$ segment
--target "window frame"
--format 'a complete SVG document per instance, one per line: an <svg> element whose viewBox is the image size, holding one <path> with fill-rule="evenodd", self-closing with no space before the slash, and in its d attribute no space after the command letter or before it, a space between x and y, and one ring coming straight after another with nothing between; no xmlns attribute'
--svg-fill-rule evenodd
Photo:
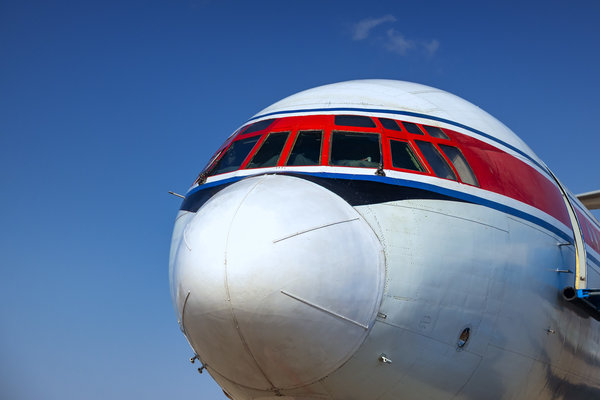
<svg viewBox="0 0 600 400"><path fill-rule="evenodd" d="M433 175L431 168L426 161L414 142L406 138L394 137L387 137L387 147L389 151L389 165L385 165L384 168L388 168L397 171L420 174L423 175ZM393 165L392 146L391 141L402 142L407 143L423 169L423 171L413 170L396 167Z"/></svg>
<svg viewBox="0 0 600 400"><path fill-rule="evenodd" d="M383 135L381 131L377 132L367 132L360 130L355 131L347 130L331 129L329 133L328 158L327 162L327 166L335 167L352 168L356 168L377 169L382 166L385 168L383 147L382 144L382 137ZM331 158L333 145L333 137L335 133L365 134L368 135L377 135L380 155L379 166L377 167L368 167L352 166L334 165Z"/></svg>
<svg viewBox="0 0 600 400"><path fill-rule="evenodd" d="M420 128L426 135L427 136L432 138L436 140L449 141L451 141L451 137L447 134L443 128L430 125L421 124ZM434 129L439 129L445 137L445 138L440 137L432 135L427 129L427 127L436 128Z"/></svg>
<svg viewBox="0 0 600 400"><path fill-rule="evenodd" d="M257 144L258 146L250 152L250 157L245 160L242 164L239 169L246 169L250 170L264 168L274 168L279 166L282 156L285 152L288 142L292 133L290 130L283 130L281 131L270 131L262 134L262 137ZM270 135L275 134L280 134L282 133L287 133L287 137L279 154L279 156L275 165L271 166L248 167L249 164L262 148L264 144Z"/></svg>
<svg viewBox="0 0 600 400"><path fill-rule="evenodd" d="M244 169L246 164L253 156L257 147L261 142L263 134L250 134L246 136L241 134L231 140L231 141L227 146L222 148L218 157L214 159L212 164L209 169L206 170L206 176L209 177L220 175L237 171ZM239 167L231 171L222 172L217 174L211 174L212 171L235 142L255 137L255 135L259 137L257 141L250 150Z"/></svg>
<svg viewBox="0 0 600 400"><path fill-rule="evenodd" d="M327 137L325 129L307 129L298 129L293 132L293 140L287 152L285 159L281 166L290 167L310 167L319 166L323 165L323 163L325 156L325 148L324 144ZM295 146L299 136L303 132L320 132L321 136L321 141L319 153L319 160L317 164L309 165L288 165L289 157L290 157Z"/></svg>
<svg viewBox="0 0 600 400"><path fill-rule="evenodd" d="M460 147L455 145L454 143L450 144L440 143L435 145L448 162L454 171L459 181L464 184L476 187L480 187L479 179L477 177L474 170L471 166L464 153L460 148ZM466 165L468 167L474 178L476 183L474 184L466 182L463 179L452 161L441 146L451 147L457 150L461 154Z"/></svg>
<svg viewBox="0 0 600 400"><path fill-rule="evenodd" d="M355 114L333 114L333 126L336 127L346 128L363 129L377 129L377 122L375 121L375 117L371 116ZM338 117L356 117L364 119L367 119L371 121L372 125L367 126L357 125L346 125L340 124L336 121Z"/></svg>
<svg viewBox="0 0 600 400"><path fill-rule="evenodd" d="M441 179L445 179L451 181L458 182L462 182L458 174L453 165L442 150L438 146L436 142L431 140L415 140L415 147L418 148L420 154L422 159L426 161L431 176ZM429 161L425 156L422 151L417 142L422 142L427 143L432 145L434 149L442 159L447 165L455 176L455 179L442 177L437 174Z"/></svg>
<svg viewBox="0 0 600 400"><path fill-rule="evenodd" d="M393 132L396 134L402 133L406 133L407 132L403 125L402 126L402 121L397 120L393 118L379 117L378 116L378 121L384 131ZM383 122L384 120L391 121L395 123L398 128L399 129L390 128L385 126Z"/></svg>
<svg viewBox="0 0 600 400"><path fill-rule="evenodd" d="M480 179L465 154L470 154L470 150L463 151L462 143L455 138L454 131L437 126L408 121L391 116L363 115L342 113L318 115L305 121L303 115L296 119L278 118L266 119L271 121L264 129L248 132L255 122L237 129L213 155L202 171L200 175L211 177L242 170L256 170L264 168L321 166L359 168L370 170L381 168L408 173L431 176L439 178L417 142L431 143L425 146L432 147L449 167L449 171L456 177L455 181L477 187L481 187ZM364 142L365 153L360 147L353 149L351 136L358 136L356 140L378 141L380 159L377 166L337 165L332 162L333 140L336 135L345 136L350 147L346 147L346 155L350 156L373 155L374 147L372 143ZM318 135L320 135L320 149L317 163L309 165L287 165L301 135L305 132L309 133L310 146L314 146ZM217 174L213 172L233 145L238 141L254 138L258 137L256 142L237 169ZM263 148L271 135L286 133L288 133L275 165L266 166L249 167L250 163ZM392 146L397 142L403 142L409 149L401 151L411 151L415 159L406 161L405 165L412 165L415 161L423 171L395 167L392 155ZM444 150L442 146L450 146L459 152L471 171L477 184L464 182L454 164ZM353 116L369 118L376 127L366 127L335 125L335 115ZM431 135L427 129L429 127L440 129L446 137L442 138ZM400 130L392 129L384 126L382 120L392 121ZM374 164L344 158L344 153L339 154L349 164ZM411 124L420 133L412 133L407 128L407 124ZM308 147L311 157L315 149ZM363 135L378 135L373 137ZM451 180L453 178L440 178Z"/></svg>
<svg viewBox="0 0 600 400"><path fill-rule="evenodd" d="M410 134L411 135L415 135L419 137L426 137L430 136L422 127L422 125L414 122L406 121L399 121L402 125L402 127L406 133ZM410 132L406 127L407 123L415 126L420 133L418 133Z"/></svg>
<svg viewBox="0 0 600 400"><path fill-rule="evenodd" d="M239 134L240 135L248 134L248 135L266 130L272 126L277 120L277 118L268 118L255 122L253 122L243 127ZM267 122L269 123L265 126L260 125L259 124ZM256 128L256 125L259 125L259 127L260 128Z"/></svg>

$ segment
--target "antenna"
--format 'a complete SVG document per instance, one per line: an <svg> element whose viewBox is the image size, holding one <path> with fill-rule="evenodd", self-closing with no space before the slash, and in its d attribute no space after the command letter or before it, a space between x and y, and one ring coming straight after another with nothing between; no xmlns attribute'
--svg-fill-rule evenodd
<svg viewBox="0 0 600 400"><path fill-rule="evenodd" d="M169 194L179 197L183 199L185 199L185 196L182 195L174 192L172 191L168 191Z"/></svg>

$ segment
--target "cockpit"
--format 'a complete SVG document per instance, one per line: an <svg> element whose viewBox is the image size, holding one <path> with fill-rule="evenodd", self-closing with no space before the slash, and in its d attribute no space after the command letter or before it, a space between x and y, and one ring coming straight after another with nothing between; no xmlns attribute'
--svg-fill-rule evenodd
<svg viewBox="0 0 600 400"><path fill-rule="evenodd" d="M239 170L269 168L323 166L373 169L380 175L384 169L435 176L472 185L479 186L477 179L456 140L451 137L451 132L441 128L388 118L381 118L359 115L307 115L262 120L245 126L231 136L217 152L201 174L197 183L201 183L207 178Z"/></svg>

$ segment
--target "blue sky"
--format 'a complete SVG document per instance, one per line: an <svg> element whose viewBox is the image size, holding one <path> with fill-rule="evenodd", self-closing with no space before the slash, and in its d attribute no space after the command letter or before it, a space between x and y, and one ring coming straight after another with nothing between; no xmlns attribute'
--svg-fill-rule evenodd
<svg viewBox="0 0 600 400"><path fill-rule="evenodd" d="M171 229L180 201L166 191L185 192L212 153L232 131L259 110L288 95L318 85L352 79L375 78L407 80L438 87L461 96L494 115L521 136L575 194L600 188L598 114L600 110L600 54L598 50L600 6L595 2L575 1L516 2L444 1L401 2L315 1L246 2L192 1L0 1L0 176L3 183L0 200L0 253L0 397L16 399L102 399L225 398L207 374L199 375L187 359L192 354L177 325L169 295L167 267Z"/></svg>

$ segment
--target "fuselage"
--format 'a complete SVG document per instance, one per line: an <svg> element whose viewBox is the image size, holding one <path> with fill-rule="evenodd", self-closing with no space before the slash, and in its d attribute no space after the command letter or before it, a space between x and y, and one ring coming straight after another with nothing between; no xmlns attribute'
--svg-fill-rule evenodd
<svg viewBox="0 0 600 400"><path fill-rule="evenodd" d="M286 398L295 399L571 399L600 397L600 324L591 314L566 301L561 294L564 288L600 288L600 225L583 205L563 187L541 160L512 131L484 111L445 91L406 82L367 80L328 85L291 96L260 112L225 140L186 195L175 223L170 260L171 290L181 328L202 364L232 399Z"/></svg>

